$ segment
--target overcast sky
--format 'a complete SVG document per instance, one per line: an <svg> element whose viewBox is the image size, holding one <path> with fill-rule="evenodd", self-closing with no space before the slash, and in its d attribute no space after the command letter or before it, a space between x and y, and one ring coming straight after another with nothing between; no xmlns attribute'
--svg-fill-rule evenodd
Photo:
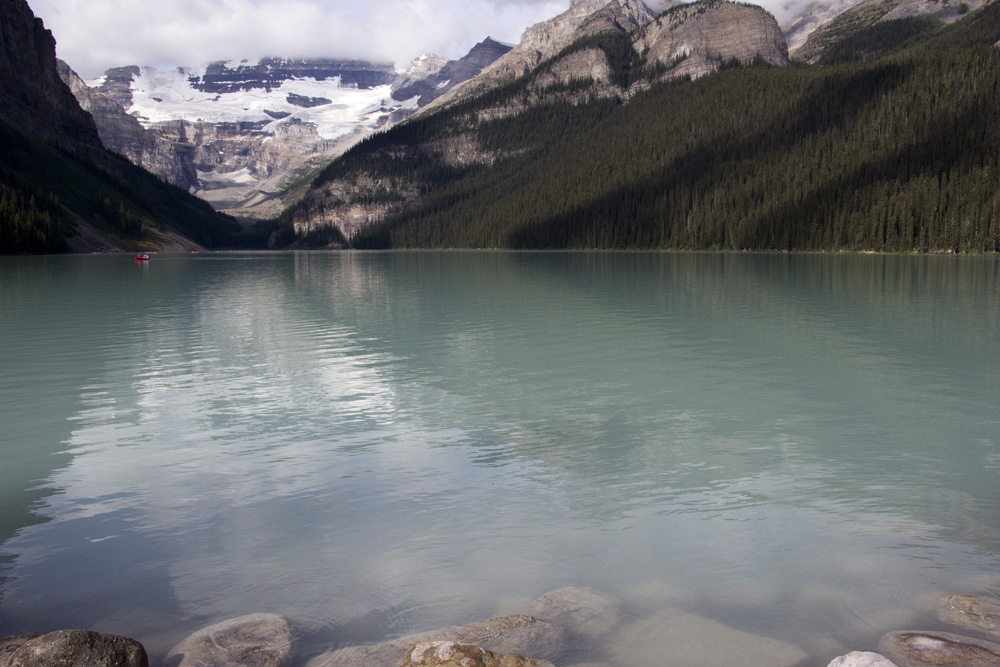
<svg viewBox="0 0 1000 667"><path fill-rule="evenodd" d="M460 57L487 35L504 42L517 43L525 27L554 16L569 7L570 0L27 0L36 16L41 18L57 39L57 54L85 78L97 77L109 66L140 65L168 66L195 65L215 60L254 59L264 56L299 57L348 57L392 62L403 69L413 58L428 52L451 58Z"/></svg>

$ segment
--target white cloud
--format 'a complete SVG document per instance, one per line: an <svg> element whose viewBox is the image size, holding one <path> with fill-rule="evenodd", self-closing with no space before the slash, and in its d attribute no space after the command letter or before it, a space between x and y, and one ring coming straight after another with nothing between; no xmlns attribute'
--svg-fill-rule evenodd
<svg viewBox="0 0 1000 667"><path fill-rule="evenodd" d="M215 60L256 59L265 56L354 58L393 62L402 68L413 58L427 51L455 59L486 37L516 43L527 26L555 15L567 8L569 0L380 0L376 2L348 2L344 0L159 0L153 3L118 0L29 0L30 7L56 35L58 55L86 78L98 76L109 66L136 65L164 66L195 65Z"/></svg>

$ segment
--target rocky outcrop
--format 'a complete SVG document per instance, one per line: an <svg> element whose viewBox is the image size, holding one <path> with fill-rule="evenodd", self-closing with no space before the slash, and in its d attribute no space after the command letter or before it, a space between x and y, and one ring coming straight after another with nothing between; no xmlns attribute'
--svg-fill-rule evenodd
<svg viewBox="0 0 1000 667"><path fill-rule="evenodd" d="M292 635L287 621L279 615L260 613L233 618L204 628L185 639L170 650L164 662L172 667L285 667L292 659Z"/></svg>
<svg viewBox="0 0 1000 667"><path fill-rule="evenodd" d="M890 633L882 637L878 644L878 651L887 656L900 667L926 667L934 665L959 665L963 667L1000 667L1000 645L973 638L941 632L908 631Z"/></svg>
<svg viewBox="0 0 1000 667"><path fill-rule="evenodd" d="M99 160L104 149L92 117L82 110L70 90L59 77L56 66L55 41L50 31L45 28L41 19L35 17L24 0L0 0L0 115L14 124L54 145L82 157Z"/></svg>
<svg viewBox="0 0 1000 667"><path fill-rule="evenodd" d="M148 667L148 659L144 648L136 641L125 637L82 630L62 630L37 636L24 643L6 657L5 663L0 652L0 667L51 667L57 665L64 667Z"/></svg>
<svg viewBox="0 0 1000 667"><path fill-rule="evenodd" d="M553 667L551 662L514 655L497 654L472 645L449 642L431 642L418 644L408 652L398 667Z"/></svg>
<svg viewBox="0 0 1000 667"><path fill-rule="evenodd" d="M444 62L438 69L433 69L437 61L435 56L423 57L414 62L393 89L393 98L402 101L416 97L418 106L423 107L460 84L477 76L488 66L509 52L512 47L489 38L477 44L461 59Z"/></svg>
<svg viewBox="0 0 1000 667"><path fill-rule="evenodd" d="M656 63L669 68L668 75L698 77L716 70L723 64L734 60L744 63L760 60L775 65L789 64L787 46L782 33L774 17L760 7L721 0L702 0L669 9L640 31L635 42L636 51L646 54L648 64Z"/></svg>
<svg viewBox="0 0 1000 667"><path fill-rule="evenodd" d="M473 624L412 635L380 644L350 647L319 656L309 661L306 667L397 667L415 645L433 642L452 642L472 645L496 654L508 654L546 660L555 657L564 647L564 631L558 626L523 615L516 615L497 618Z"/></svg>
<svg viewBox="0 0 1000 667"><path fill-rule="evenodd" d="M534 25L525 30L519 43L508 53L489 66L479 75L438 98L430 108L479 92L528 73L544 61L555 56L579 39L609 29L630 32L648 23L653 17L653 12L640 0L575 0L568 10L551 19Z"/></svg>
<svg viewBox="0 0 1000 667"><path fill-rule="evenodd" d="M142 166L165 181L187 190L198 184L196 172L191 160L191 151L189 147L160 133L148 131L108 93L88 87L76 73L60 59L57 63L60 78L70 89L82 108L92 116L101 140L106 148L123 156L133 163ZM119 93L118 98L125 97Z"/></svg>

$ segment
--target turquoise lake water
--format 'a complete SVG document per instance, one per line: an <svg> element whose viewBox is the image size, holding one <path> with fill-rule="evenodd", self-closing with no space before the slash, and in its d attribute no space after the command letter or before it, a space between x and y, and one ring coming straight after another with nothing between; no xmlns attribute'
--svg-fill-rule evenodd
<svg viewBox="0 0 1000 667"><path fill-rule="evenodd" d="M124 255L0 258L0 635L78 627L128 635L144 643L154 664L187 632L233 616L266 610L287 615L296 631L299 663L334 648L525 611L534 597L563 586L588 586L622 603L624 627L668 608L799 648L815 666L853 649L871 650L885 631L939 628L934 608L942 594L1000 590L1000 259L980 257L630 253L324 253L155 255L147 265ZM556 664L621 663L606 645L569 650Z"/></svg>

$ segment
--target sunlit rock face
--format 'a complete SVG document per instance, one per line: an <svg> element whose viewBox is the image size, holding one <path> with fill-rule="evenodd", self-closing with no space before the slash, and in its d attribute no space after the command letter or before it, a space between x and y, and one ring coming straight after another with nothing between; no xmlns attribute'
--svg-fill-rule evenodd
<svg viewBox="0 0 1000 667"><path fill-rule="evenodd" d="M715 0L710 0L672 8L644 28L635 44L637 51L647 53L647 61L671 67L670 76L689 76L696 78L716 70L725 63L734 59L743 63L759 60L775 65L789 64L787 47L784 37L774 17L760 7Z"/></svg>

